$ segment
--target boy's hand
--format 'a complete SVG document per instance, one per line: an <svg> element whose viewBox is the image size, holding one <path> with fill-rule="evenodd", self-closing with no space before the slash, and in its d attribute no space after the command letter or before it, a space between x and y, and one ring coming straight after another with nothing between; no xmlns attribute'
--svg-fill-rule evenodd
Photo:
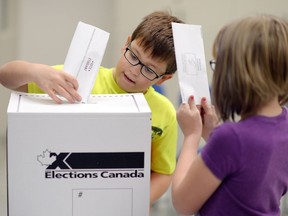
<svg viewBox="0 0 288 216"><path fill-rule="evenodd" d="M72 76L72 75L60 70L57 70L47 65L36 64L33 69L34 71L35 72L31 73L35 75L33 80L39 87L51 97L54 101L58 103L62 103L62 99L58 97L61 96L67 99L70 103L74 103L77 101L81 101L81 97L78 93L77 91L78 87L78 83L75 77Z"/></svg>

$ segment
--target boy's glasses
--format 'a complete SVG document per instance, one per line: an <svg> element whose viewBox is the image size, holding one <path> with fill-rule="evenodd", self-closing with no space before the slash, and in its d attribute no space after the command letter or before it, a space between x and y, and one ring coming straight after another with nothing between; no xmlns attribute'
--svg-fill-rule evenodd
<svg viewBox="0 0 288 216"><path fill-rule="evenodd" d="M135 53L133 53L127 46L125 53L124 51L124 56L129 63L133 66L141 65L140 72L144 77L151 81L155 80L156 79L161 77L166 74L166 73L159 75L150 68L143 64L138 58Z"/></svg>
<svg viewBox="0 0 288 216"><path fill-rule="evenodd" d="M209 61L210 67L212 71L215 71L216 65L216 60L212 59L214 60L211 60Z"/></svg>

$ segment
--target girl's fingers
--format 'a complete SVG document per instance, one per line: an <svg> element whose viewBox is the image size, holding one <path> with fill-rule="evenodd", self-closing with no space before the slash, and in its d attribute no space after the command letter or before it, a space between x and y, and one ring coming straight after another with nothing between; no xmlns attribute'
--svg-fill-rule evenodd
<svg viewBox="0 0 288 216"><path fill-rule="evenodd" d="M188 100L188 104L189 104L191 110L195 105L194 96L190 96Z"/></svg>

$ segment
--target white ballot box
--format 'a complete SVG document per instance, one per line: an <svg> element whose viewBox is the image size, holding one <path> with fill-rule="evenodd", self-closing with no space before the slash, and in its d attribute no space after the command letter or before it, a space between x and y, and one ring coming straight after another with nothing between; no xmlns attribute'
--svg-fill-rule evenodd
<svg viewBox="0 0 288 216"><path fill-rule="evenodd" d="M15 216L138 216L149 216L150 172L151 128L151 112L143 94L97 95L90 96L87 104L56 104L45 94L24 94L12 93L7 111L8 115L7 144L8 188L8 216Z"/></svg>

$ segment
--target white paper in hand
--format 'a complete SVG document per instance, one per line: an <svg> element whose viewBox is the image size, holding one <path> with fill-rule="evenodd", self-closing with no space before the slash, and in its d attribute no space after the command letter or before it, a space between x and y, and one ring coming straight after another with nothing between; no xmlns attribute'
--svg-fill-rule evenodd
<svg viewBox="0 0 288 216"><path fill-rule="evenodd" d="M78 92L82 98L82 103L87 103L91 90L93 86L101 63L106 49L107 44L110 34L103 30L88 24L79 21L75 32L68 52L64 64L64 70L73 75L77 78L79 85Z"/></svg>
<svg viewBox="0 0 288 216"><path fill-rule="evenodd" d="M202 35L201 26L197 25L184 24L176 23L172 23L173 36L175 49L177 67L177 71L179 80L179 84L182 100L182 102L188 102L189 96L193 95L195 100L196 104L201 104L201 97L206 97L207 101L211 103L210 95L209 86L206 68L206 63L205 59L204 46Z"/></svg>

